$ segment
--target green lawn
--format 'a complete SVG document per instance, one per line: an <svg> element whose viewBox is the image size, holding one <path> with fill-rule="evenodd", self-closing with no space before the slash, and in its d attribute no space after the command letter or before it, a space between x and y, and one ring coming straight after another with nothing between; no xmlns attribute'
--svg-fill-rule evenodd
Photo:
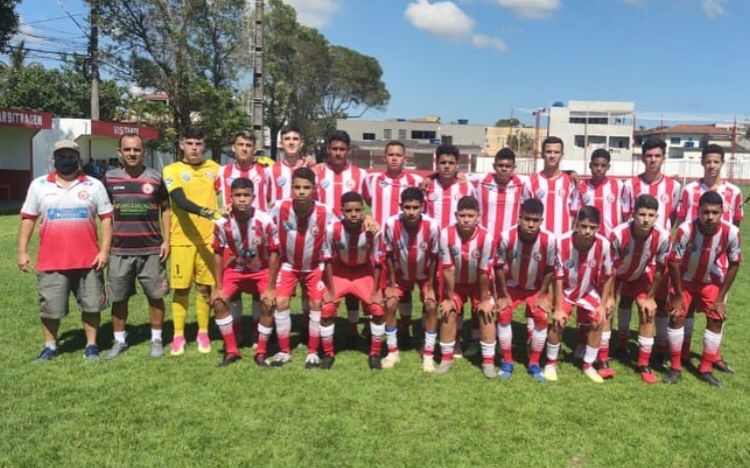
<svg viewBox="0 0 750 468"><path fill-rule="evenodd" d="M341 351L332 372L303 370L303 351L296 351L293 363L282 369L258 369L252 362L250 349L245 350L246 359L228 369L218 369L219 354L199 355L192 341L184 357L153 360L148 357L149 334L143 297L131 301L130 350L114 362L84 363L82 331L77 311L64 321L61 331L62 357L44 366L29 364L41 347L34 276L17 272L14 253L17 216L0 217L0 249L9 252L0 263L0 358L2 362L0 394L0 465L13 466L273 465L278 466L363 465L415 466L444 465L600 466L604 465L739 466L750 464L750 366L750 319L741 305L750 302L748 267L743 267L731 295L730 319L726 329L723 354L739 373L725 378L725 389L710 388L687 371L678 386L643 385L630 366L615 362L616 379L599 386L589 382L570 359L570 347L565 347L559 383L534 384L519 365L511 382L486 381L473 363L463 359L449 376L422 375L418 353L408 350L397 369L377 373L369 371L363 351ZM698 319L693 341L694 363L701 348L704 320ZM98 343L106 350L112 338L107 311ZM524 339L523 324L518 323L516 337L519 347ZM168 321L165 339L170 340L172 323ZM745 239L749 239L750 223L744 223ZM222 346L213 330L215 351Z"/></svg>

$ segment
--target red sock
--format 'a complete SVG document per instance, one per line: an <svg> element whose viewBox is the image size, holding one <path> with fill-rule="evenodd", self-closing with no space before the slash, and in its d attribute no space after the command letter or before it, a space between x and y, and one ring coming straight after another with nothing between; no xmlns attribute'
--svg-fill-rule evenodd
<svg viewBox="0 0 750 468"><path fill-rule="evenodd" d="M225 345L225 351L226 355L235 355L239 354L239 349L238 351L235 335L233 329L233 323L231 315L230 315L222 319L216 319L216 323L222 335Z"/></svg>
<svg viewBox="0 0 750 468"><path fill-rule="evenodd" d="M604 362L608 361L609 357L609 343L604 341L602 341L598 351L598 359L600 362Z"/></svg>
<svg viewBox="0 0 750 468"><path fill-rule="evenodd" d="M539 365L540 361L541 351L538 351L530 350L529 355L529 365Z"/></svg>
<svg viewBox="0 0 750 468"><path fill-rule="evenodd" d="M268 336L263 334L258 334L257 344L255 352L256 355L265 355L267 354L267 350Z"/></svg>
<svg viewBox="0 0 750 468"><path fill-rule="evenodd" d="M234 319L232 323L232 326L235 338L237 342L241 342L242 338L242 323L240 319Z"/></svg>
<svg viewBox="0 0 750 468"><path fill-rule="evenodd" d="M370 351L370 356L379 356L381 352L382 346L382 337L380 336L373 336L375 335L371 336Z"/></svg>

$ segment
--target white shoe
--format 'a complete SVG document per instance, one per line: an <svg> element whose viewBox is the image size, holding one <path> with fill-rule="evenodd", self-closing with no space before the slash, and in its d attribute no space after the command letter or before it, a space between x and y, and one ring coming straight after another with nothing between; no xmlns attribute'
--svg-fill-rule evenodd
<svg viewBox="0 0 750 468"><path fill-rule="evenodd" d="M400 362L400 356L398 351L393 352L389 352L386 357L382 359L381 364L383 369L388 369L393 367Z"/></svg>
<svg viewBox="0 0 750 468"><path fill-rule="evenodd" d="M437 375L438 374L445 374L449 372L452 368L454 365L455 361L453 360L442 360L436 370Z"/></svg>
<svg viewBox="0 0 750 468"><path fill-rule="evenodd" d="M600 383L600 384L604 382L604 380L598 373L596 369L592 366L583 370L584 375L585 375L592 381L596 383Z"/></svg>
<svg viewBox="0 0 750 468"><path fill-rule="evenodd" d="M308 353L306 358L305 361L305 368L308 369L316 368L320 366L320 361L321 363L320 357L315 353Z"/></svg>
<svg viewBox="0 0 750 468"><path fill-rule="evenodd" d="M423 363L422 368L423 372L430 373L431 373L435 372L436 368L434 358L431 356L423 356Z"/></svg>
<svg viewBox="0 0 750 468"><path fill-rule="evenodd" d="M544 366L544 376L547 381L557 381L558 379L558 373L557 366L548 364Z"/></svg>
<svg viewBox="0 0 750 468"><path fill-rule="evenodd" d="M272 357L267 363L272 367L280 367L290 362L291 360L291 355L283 352L279 352Z"/></svg>

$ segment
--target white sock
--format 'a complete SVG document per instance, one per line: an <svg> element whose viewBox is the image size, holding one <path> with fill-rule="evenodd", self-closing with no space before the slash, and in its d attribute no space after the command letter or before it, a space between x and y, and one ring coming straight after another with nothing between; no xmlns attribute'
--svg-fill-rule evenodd
<svg viewBox="0 0 750 468"><path fill-rule="evenodd" d="M598 355L598 348L593 347L586 344L586 348L585 353L583 358L583 362L587 364L593 364L596 359Z"/></svg>
<svg viewBox="0 0 750 468"><path fill-rule="evenodd" d="M386 343L389 350L397 347L397 328L395 327L391 328L387 326L385 326Z"/></svg>
<svg viewBox="0 0 750 468"><path fill-rule="evenodd" d="M425 338L424 347L425 351L431 353L434 349L437 338L437 332L432 332L426 331L425 334Z"/></svg>
<svg viewBox="0 0 750 468"><path fill-rule="evenodd" d="M49 348L50 350L54 351L57 349L56 340L53 340L45 342L45 347Z"/></svg>
<svg viewBox="0 0 750 468"><path fill-rule="evenodd" d="M494 357L497 342L495 341L488 343L480 340L481 354L483 358L489 358Z"/></svg>
<svg viewBox="0 0 750 468"><path fill-rule="evenodd" d="M274 311L274 318L277 334L281 336L288 336L291 330L291 321L290 312L288 309L281 311Z"/></svg>
<svg viewBox="0 0 750 468"><path fill-rule="evenodd" d="M152 327L151 332L151 341L162 341L162 329L153 329Z"/></svg>
<svg viewBox="0 0 750 468"><path fill-rule="evenodd" d="M114 334L114 340L119 343L124 344L125 344L126 340L126 332L124 331L115 331Z"/></svg>
<svg viewBox="0 0 750 468"><path fill-rule="evenodd" d="M374 337L378 337L382 338L382 337L385 333L385 324L375 324L375 323L371 321L370 323L370 327L371 335Z"/></svg>
<svg viewBox="0 0 750 468"><path fill-rule="evenodd" d="M270 336L273 330L272 328L268 327L265 326L259 323L257 327L258 334L261 335Z"/></svg>
<svg viewBox="0 0 750 468"><path fill-rule="evenodd" d="M647 353L651 353L653 346L654 342L654 338L652 337L647 337L639 335L638 338L639 348L645 352Z"/></svg>
<svg viewBox="0 0 750 468"><path fill-rule="evenodd" d="M547 342L547 350L546 354L548 361L555 361L557 360L561 345L560 343L556 344L554 344Z"/></svg>
<svg viewBox="0 0 750 468"><path fill-rule="evenodd" d="M508 349L512 347L512 329L511 324L504 325L497 323L497 334L501 349Z"/></svg>
<svg viewBox="0 0 750 468"><path fill-rule="evenodd" d="M606 342L606 347L609 347L609 343L611 338L611 330L607 330L602 332L601 341L600 347L604 347Z"/></svg>
<svg viewBox="0 0 750 468"><path fill-rule="evenodd" d="M684 326L676 329L669 327L667 331L668 339L670 350L674 350L675 353L681 353L682 346L684 341Z"/></svg>
<svg viewBox="0 0 750 468"><path fill-rule="evenodd" d="M535 323L533 317L527 317L527 330L529 334L531 334L534 328Z"/></svg>
<svg viewBox="0 0 750 468"><path fill-rule="evenodd" d="M441 350L442 355L446 356L450 356L454 355L455 341L447 342L442 342L441 340L440 344Z"/></svg>
<svg viewBox="0 0 750 468"><path fill-rule="evenodd" d="M532 334L532 339L531 348L533 351L537 351L541 352L544 347L547 335L547 328L545 327L543 328L534 328Z"/></svg>

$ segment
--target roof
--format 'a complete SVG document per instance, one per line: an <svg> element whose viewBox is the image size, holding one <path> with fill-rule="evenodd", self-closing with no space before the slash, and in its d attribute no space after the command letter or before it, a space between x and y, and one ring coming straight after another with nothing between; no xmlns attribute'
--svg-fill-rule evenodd
<svg viewBox="0 0 750 468"><path fill-rule="evenodd" d="M714 124L679 124L675 126L662 126L635 132L636 135L643 136L654 135L677 134L697 134L719 136L732 136L732 128L719 127Z"/></svg>

